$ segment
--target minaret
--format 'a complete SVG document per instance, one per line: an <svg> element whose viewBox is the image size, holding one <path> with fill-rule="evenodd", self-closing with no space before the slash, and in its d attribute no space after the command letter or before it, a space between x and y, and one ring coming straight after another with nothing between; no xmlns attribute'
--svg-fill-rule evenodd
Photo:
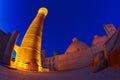
<svg viewBox="0 0 120 80"><path fill-rule="evenodd" d="M49 11L45 8L40 8L37 15L29 27L22 41L22 43L17 52L16 58L15 61L15 65L16 65L18 69L30 70L37 71L42 71L41 55L41 51L42 37L42 32L43 28L44 20L48 12Z"/></svg>

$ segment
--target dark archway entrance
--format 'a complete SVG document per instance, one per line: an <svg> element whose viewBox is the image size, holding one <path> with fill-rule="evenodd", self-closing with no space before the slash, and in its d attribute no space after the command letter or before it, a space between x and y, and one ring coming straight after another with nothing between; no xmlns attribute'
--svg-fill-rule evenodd
<svg viewBox="0 0 120 80"><path fill-rule="evenodd" d="M115 67L120 67L120 48L117 49L110 54L109 57L109 62L110 66Z"/></svg>

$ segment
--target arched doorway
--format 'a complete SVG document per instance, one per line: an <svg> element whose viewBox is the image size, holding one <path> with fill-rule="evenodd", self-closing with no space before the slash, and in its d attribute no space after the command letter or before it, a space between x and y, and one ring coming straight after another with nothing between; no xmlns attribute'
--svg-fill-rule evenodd
<svg viewBox="0 0 120 80"><path fill-rule="evenodd" d="M12 61L14 62L16 57L16 53L15 49L12 53Z"/></svg>
<svg viewBox="0 0 120 80"><path fill-rule="evenodd" d="M109 62L110 66L115 67L120 67L120 48L117 49L110 54L109 57Z"/></svg>

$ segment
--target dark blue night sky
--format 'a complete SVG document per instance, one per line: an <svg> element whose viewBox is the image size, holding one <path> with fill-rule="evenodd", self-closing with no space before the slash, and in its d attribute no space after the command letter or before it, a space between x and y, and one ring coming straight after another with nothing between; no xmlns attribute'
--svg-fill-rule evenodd
<svg viewBox="0 0 120 80"><path fill-rule="evenodd" d="M88 44L89 45L91 45L91 43L95 34L101 35L105 35L105 33L103 29L103 25L111 23L114 24L117 29L120 24L120 5L119 7L120 1L118 0L0 0L0 29L1 29L5 32L13 32L13 30L16 30L20 32L20 36L17 42L17 45L20 45L23 37L27 29L32 21L36 15L38 10L40 7L44 7L48 8L48 14L45 20L44 28L43 32L43 36L42 49L47 49L48 55L49 56L51 56L53 51L55 50L59 50L62 53L64 53L66 49L70 44L72 42L72 38L75 37L76 37L80 40Z"/></svg>

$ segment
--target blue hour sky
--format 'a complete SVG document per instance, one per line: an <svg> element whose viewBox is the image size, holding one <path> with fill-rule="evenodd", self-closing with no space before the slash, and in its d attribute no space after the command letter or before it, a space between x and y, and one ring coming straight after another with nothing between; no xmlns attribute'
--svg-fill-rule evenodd
<svg viewBox="0 0 120 80"><path fill-rule="evenodd" d="M103 29L103 25L112 23L113 24L117 27L116 28L120 25L120 5L119 7L120 1L118 0L0 0L0 29L7 33L8 32L12 32L15 30L19 31L20 35L18 40L16 44L19 45L20 45L23 37L27 29L32 21L36 15L38 10L40 7L44 7L48 8L48 14L45 20L44 28L43 30L43 34L42 49L46 49L47 51L48 56L51 56L53 51L58 50L62 53L64 53L68 46L71 44L72 40L73 37L77 37L79 40L84 42L90 46L94 35L97 34L100 36L102 35L106 35Z"/></svg>

